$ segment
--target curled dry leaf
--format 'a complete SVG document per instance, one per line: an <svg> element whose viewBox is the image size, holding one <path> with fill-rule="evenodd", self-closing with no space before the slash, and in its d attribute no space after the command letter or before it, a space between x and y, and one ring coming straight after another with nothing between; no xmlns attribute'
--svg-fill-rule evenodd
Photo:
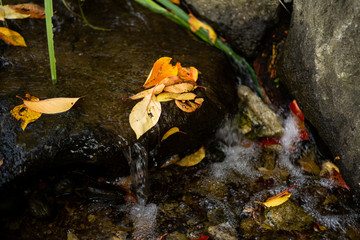
<svg viewBox="0 0 360 240"><path fill-rule="evenodd" d="M158 121L161 114L161 106L160 102L157 102L155 96L151 94L145 96L142 101L141 101L134 106L130 114L129 119L130 125L136 134L137 139L138 139L146 132L154 126Z"/></svg>
<svg viewBox="0 0 360 240"><path fill-rule="evenodd" d="M12 111L11 109L11 114L18 120L22 119L21 126L23 131L24 131L28 124L37 120L42 114L39 112L34 111L28 108L23 104L16 106ZM26 97L32 101L39 101L39 99L33 96L30 96L30 94L26 94Z"/></svg>
<svg viewBox="0 0 360 240"><path fill-rule="evenodd" d="M183 133L185 132L181 132L178 127L174 127L170 129L163 135L163 136L161 140L161 142L168 138L170 136L178 132Z"/></svg>
<svg viewBox="0 0 360 240"><path fill-rule="evenodd" d="M190 13L189 15L190 17L188 21L188 22L190 25L191 31L196 32L200 30L202 28L206 31L208 32L208 37L214 45L217 37L217 36L214 30L208 25L198 20L194 15Z"/></svg>
<svg viewBox="0 0 360 240"><path fill-rule="evenodd" d="M17 96L19 98L23 100L25 105L25 106L34 111L46 114L55 114L64 112L69 110L80 98L51 98L44 100L34 101L30 101Z"/></svg>
<svg viewBox="0 0 360 240"><path fill-rule="evenodd" d="M143 98L147 95L152 94L152 95L154 94L158 94L162 92L165 86L164 84L161 84L157 85L149 89L143 91L131 97L128 98L134 100Z"/></svg>
<svg viewBox="0 0 360 240"><path fill-rule="evenodd" d="M0 38L4 40L6 42L14 46L16 46L27 47L27 46L23 37L18 33L14 31L7 28L1 27L0 28Z"/></svg>
<svg viewBox="0 0 360 240"><path fill-rule="evenodd" d="M196 94L189 92L187 93L159 93L161 94L157 95L156 100L160 102L164 102L174 100L178 100L182 101L189 100L193 100L196 98Z"/></svg>
<svg viewBox="0 0 360 240"><path fill-rule="evenodd" d="M8 5L11 9L19 13L29 15L30 18L43 19L45 19L45 8L33 3L23 3L25 4L9 5Z"/></svg>
<svg viewBox="0 0 360 240"><path fill-rule="evenodd" d="M204 100L203 98L196 98L194 102L190 101L183 101L175 100L175 103L182 111L187 112L193 112L200 108L201 107Z"/></svg>
<svg viewBox="0 0 360 240"><path fill-rule="evenodd" d="M273 207L278 206L284 203L289 200L290 196L291 198L292 193L289 193L289 189L290 191L293 187L294 188L298 186L293 186L273 197L269 198L264 202L254 201L256 203L260 203L267 207Z"/></svg>
<svg viewBox="0 0 360 240"><path fill-rule="evenodd" d="M350 190L350 188L346 183L344 179L343 179L339 169L337 166L329 161L327 161L322 164L322 170L320 171L320 175L328 177L331 180L338 186L348 190Z"/></svg>
<svg viewBox="0 0 360 240"><path fill-rule="evenodd" d="M172 86L167 86L164 88L164 92L175 93L182 93L191 91L195 89L197 85L191 82L184 82L186 83L182 83L171 85Z"/></svg>
<svg viewBox="0 0 360 240"><path fill-rule="evenodd" d="M170 62L172 58L166 57L162 57L155 62L151 71L146 81L143 86L146 88L152 87L160 83L163 79L168 77L177 76L178 72L178 68L174 66L171 65Z"/></svg>
<svg viewBox="0 0 360 240"><path fill-rule="evenodd" d="M188 68L184 68L180 65L182 64L178 62L177 61L176 66L178 69L178 76L182 79L191 81L196 82L198 77L198 71L197 69L193 67Z"/></svg>
<svg viewBox="0 0 360 240"><path fill-rule="evenodd" d="M3 5L5 6L0 6L0 19L1 21L5 21L5 19L22 19L30 17L30 14L26 14L20 13L14 10L8 5Z"/></svg>
<svg viewBox="0 0 360 240"><path fill-rule="evenodd" d="M197 164L202 161L205 157L205 155L206 155L204 146L201 147L201 148L194 153L185 157L176 163L177 165L185 167L192 166L196 165Z"/></svg>

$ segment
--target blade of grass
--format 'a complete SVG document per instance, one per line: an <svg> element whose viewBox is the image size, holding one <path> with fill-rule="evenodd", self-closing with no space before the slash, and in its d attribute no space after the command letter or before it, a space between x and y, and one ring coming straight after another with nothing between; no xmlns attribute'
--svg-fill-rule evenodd
<svg viewBox="0 0 360 240"><path fill-rule="evenodd" d="M52 82L54 84L56 84L57 80L56 71L56 62L54 49L53 32L53 26L52 22L53 10L52 0L44 0L45 9L46 27L47 36L48 44L48 50L49 54L50 66Z"/></svg>
<svg viewBox="0 0 360 240"><path fill-rule="evenodd" d="M95 26L90 23L85 16L81 6L80 0L78 0L79 8L81 16L86 24L90 27L95 30L107 31L111 31L111 29L108 29Z"/></svg>

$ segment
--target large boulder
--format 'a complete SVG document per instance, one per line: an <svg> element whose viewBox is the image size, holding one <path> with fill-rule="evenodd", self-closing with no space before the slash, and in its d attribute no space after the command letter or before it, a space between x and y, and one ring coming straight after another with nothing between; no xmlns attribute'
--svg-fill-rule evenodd
<svg viewBox="0 0 360 240"><path fill-rule="evenodd" d="M126 158L130 154L126 151L138 151L129 149L136 141L135 134L129 124L129 112L138 101L122 100L142 90L136 89L143 84L155 61L160 57L168 56L173 58L173 65L177 60L184 66L195 66L200 72L198 84L207 88L197 88L196 93L205 99L201 108L193 113L182 112L173 102L162 103L162 114L158 124L139 139L137 146L150 153L150 159L162 160L158 156L166 157L175 152L185 153L199 147L210 136L227 113L235 109L237 100L235 82L225 56L217 50L202 42L189 37L186 31L162 16L156 14L131 1L86 1L82 8L91 24L110 29L112 31L96 31L87 26L82 19L73 16L60 1L54 2L56 13L54 19L55 51L57 63L58 82L55 86L51 84L44 19L8 20L9 27L23 35L27 43L28 48L17 48L0 43L1 56L0 121L0 158L3 162L0 168L0 186L24 172L36 174L41 170L58 172L60 167L94 165L96 173L111 176L126 174L129 169ZM53 97L82 97L69 112L55 115L43 115L35 122L29 124L25 131L21 129L20 122L10 115L10 109L22 103L15 95L24 96L26 92L42 99ZM169 129L176 126L189 134L176 134L159 146L161 136ZM73 8L78 5L68 3ZM35 1L41 5L44 1Z"/></svg>
<svg viewBox="0 0 360 240"><path fill-rule="evenodd" d="M280 3L278 1L268 0L255 1L245 0L238 1L218 0L185 0L196 11L217 31L219 35L223 37L238 51L245 57L255 57L262 40L267 31L273 27L277 22Z"/></svg>
<svg viewBox="0 0 360 240"><path fill-rule="evenodd" d="M300 0L294 2L291 26L279 64L281 79L298 101L305 116L317 129L320 135L335 156L340 156L341 160L336 163L339 164L344 177L352 186L360 190L360 164L359 160L360 150L360 86L359 82L360 76L359 66L360 60L359 30L360 22L360 2L356 0L342 1L332 1L324 0L320 1Z"/></svg>

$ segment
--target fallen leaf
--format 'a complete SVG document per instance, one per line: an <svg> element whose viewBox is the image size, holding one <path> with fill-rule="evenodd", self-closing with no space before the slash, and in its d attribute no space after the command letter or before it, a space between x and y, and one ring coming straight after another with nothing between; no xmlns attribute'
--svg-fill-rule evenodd
<svg viewBox="0 0 360 240"><path fill-rule="evenodd" d="M199 150L192 154L187 156L180 160L181 161L176 162L177 165L185 167L192 166L196 165L197 164L202 161L205 157L206 153L205 152L205 148L202 146Z"/></svg>
<svg viewBox="0 0 360 240"><path fill-rule="evenodd" d="M163 238L164 237L168 234L166 233L164 234L155 240L162 240Z"/></svg>
<svg viewBox="0 0 360 240"><path fill-rule="evenodd" d="M289 193L289 189L290 190L295 187L297 187L298 186L293 186L282 192L273 197L269 198L264 202L254 201L256 203L260 203L267 207L273 207L278 206L286 202L291 197L292 193Z"/></svg>
<svg viewBox="0 0 360 240"><path fill-rule="evenodd" d="M337 186L350 190L350 188L346 183L344 179L343 179L339 169L337 166L329 161L327 161L322 164L322 170L320 171L320 175L323 176L328 176Z"/></svg>
<svg viewBox="0 0 360 240"><path fill-rule="evenodd" d="M180 131L178 127L174 127L170 129L163 135L163 136L161 140L161 142L168 138L170 136L178 132L184 133Z"/></svg>
<svg viewBox="0 0 360 240"><path fill-rule="evenodd" d="M159 93L161 94L157 95L156 100L160 102L164 102L174 100L178 100L182 101L189 100L193 100L196 98L196 94L189 92L187 93Z"/></svg>
<svg viewBox="0 0 360 240"><path fill-rule="evenodd" d="M30 17L30 14L23 14L15 11L8 5L3 5L5 6L0 6L0 19L1 21L5 21L5 19L22 19Z"/></svg>
<svg viewBox="0 0 360 240"><path fill-rule="evenodd" d="M46 114L55 114L64 112L69 110L80 98L51 98L43 100L36 101L32 101L24 99L18 96L17 97L23 100L25 105L25 106L34 111Z"/></svg>
<svg viewBox="0 0 360 240"><path fill-rule="evenodd" d="M165 92L174 93L182 93L191 91L195 89L196 87L197 86L193 83L187 82L183 83L181 83L172 85L170 86L166 86L163 91Z"/></svg>
<svg viewBox="0 0 360 240"><path fill-rule="evenodd" d="M192 239L195 240L208 240L209 238L209 236L206 236L202 235L201 237L197 239Z"/></svg>
<svg viewBox="0 0 360 240"><path fill-rule="evenodd" d="M0 159L0 167L3 165L4 157Z"/></svg>
<svg viewBox="0 0 360 240"><path fill-rule="evenodd" d="M181 79L188 80L195 82L197 81L198 75L198 71L197 69L193 67L188 68L184 68L180 65L182 64L178 62L177 61L176 66L178 69L178 75Z"/></svg>
<svg viewBox="0 0 360 240"><path fill-rule="evenodd" d="M18 33L14 31L7 28L1 27L0 28L0 38L4 40L6 42L14 46L16 46L27 47L27 46L23 37Z"/></svg>
<svg viewBox="0 0 360 240"><path fill-rule="evenodd" d="M190 25L191 31L196 32L200 30L202 28L206 31L208 32L208 37L214 45L217 37L217 36L214 30L208 25L198 20L194 15L190 13L189 15L190 17L188 21L188 22Z"/></svg>
<svg viewBox="0 0 360 240"><path fill-rule="evenodd" d="M180 0L171 0L169 1L175 4L180 5Z"/></svg>
<svg viewBox="0 0 360 240"><path fill-rule="evenodd" d="M8 4L9 8L10 8L17 12L22 14L29 15L30 18L43 19L45 19L45 8L33 3L23 3L25 4L9 5Z"/></svg>
<svg viewBox="0 0 360 240"><path fill-rule="evenodd" d="M170 62L172 58L166 57L162 57L155 62L151 71L146 81L143 86L146 88L152 87L156 85L165 78L175 76L177 76L178 72L178 70L176 66L171 66Z"/></svg>
<svg viewBox="0 0 360 240"><path fill-rule="evenodd" d="M42 114L40 113L27 108L24 104L23 104L16 106L12 111L11 109L11 114L18 120L22 119L21 126L23 131L24 131L28 124L37 120Z"/></svg>
<svg viewBox="0 0 360 240"><path fill-rule="evenodd" d="M296 116L297 120L297 124L299 128L300 132L300 139L303 140L308 140L309 138L309 136L306 129L304 121L304 116L302 113L302 112L298 106L296 100L294 100L289 104L290 108L290 109L293 115Z"/></svg>
<svg viewBox="0 0 360 240"><path fill-rule="evenodd" d="M171 76L173 77L168 77L163 79L163 80L160 81L160 83L164 84L166 86L170 86L175 84L182 83L185 81L178 76Z"/></svg>
<svg viewBox="0 0 360 240"><path fill-rule="evenodd" d="M137 139L139 139L143 134L154 126L158 121L161 114L161 106L160 102L157 102L155 96L151 94L145 96L142 101L141 101L134 106L130 114L129 119L130 125L136 134Z"/></svg>
<svg viewBox="0 0 360 240"><path fill-rule="evenodd" d="M194 102L190 101L183 101L175 100L175 103L182 111L187 112L193 112L200 108L201 107L204 100L203 98L196 98Z"/></svg>
<svg viewBox="0 0 360 240"><path fill-rule="evenodd" d="M299 107L298 108L297 101L295 100L293 100L289 105L291 112L296 116L302 121L304 121L304 116L302 112Z"/></svg>
<svg viewBox="0 0 360 240"><path fill-rule="evenodd" d="M157 85L149 89L143 91L131 97L128 98L134 100L135 100L143 98L147 95L152 94L158 94L162 92L165 87L165 85L164 84L161 84Z"/></svg>

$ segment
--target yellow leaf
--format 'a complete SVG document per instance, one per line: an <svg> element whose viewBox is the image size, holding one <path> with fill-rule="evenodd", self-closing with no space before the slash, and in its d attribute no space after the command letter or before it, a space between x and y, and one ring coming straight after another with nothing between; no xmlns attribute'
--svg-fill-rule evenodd
<svg viewBox="0 0 360 240"><path fill-rule="evenodd" d="M165 93L161 93L156 97L156 101L163 102L174 100L179 100L183 101L188 100L193 100L196 98L196 94L190 92L186 93L169 93L163 92Z"/></svg>
<svg viewBox="0 0 360 240"><path fill-rule="evenodd" d="M45 9L42 7L36 4L32 3L24 3L26 4L8 5L7 5L8 7L17 12L21 14L27 15L31 18L41 19L45 19Z"/></svg>
<svg viewBox="0 0 360 240"><path fill-rule="evenodd" d="M273 207L278 206L284 203L291 197L292 193L289 193L289 190L297 186L292 186L294 187L291 187L286 190L285 191L278 194L277 195L270 198L269 198L264 202L255 201L256 203L260 203L267 207Z"/></svg>
<svg viewBox="0 0 360 240"><path fill-rule="evenodd" d="M195 89L196 87L195 83L187 82L183 83L181 83L172 85L170 86L166 86L163 91L165 92L174 93L182 93L191 91Z"/></svg>
<svg viewBox="0 0 360 240"><path fill-rule="evenodd" d="M151 71L146 81L143 86L146 88L152 87L156 85L165 78L175 76L177 76L178 72L178 70L176 66L171 66L170 62L172 58L166 57L162 57L155 62Z"/></svg>
<svg viewBox="0 0 360 240"><path fill-rule="evenodd" d="M174 127L172 128L166 132L163 136L161 140L161 142L168 138L170 136L178 132L180 132L179 128L178 127Z"/></svg>
<svg viewBox="0 0 360 240"><path fill-rule="evenodd" d="M184 82L185 81L178 76L174 76L165 78L159 82L162 83L166 86L168 86Z"/></svg>
<svg viewBox="0 0 360 240"><path fill-rule="evenodd" d="M177 61L176 66L178 69L178 75L181 79L196 82L198 77L198 71L197 69L193 67L188 68L184 68L180 65L182 64L178 62Z"/></svg>
<svg viewBox="0 0 360 240"><path fill-rule="evenodd" d="M162 92L165 86L164 84L161 84L157 85L149 89L143 91L129 98L130 99L134 100L143 98L147 95L152 94L158 94Z"/></svg>
<svg viewBox="0 0 360 240"><path fill-rule="evenodd" d="M189 13L190 18L188 21L189 25L190 23L191 31L196 32L200 30L200 28L202 28L206 31L208 32L208 36L212 43L215 44L215 43L217 36L214 30L208 25L198 20L194 15L190 13L190 15Z"/></svg>
<svg viewBox="0 0 360 240"><path fill-rule="evenodd" d="M79 98L51 98L43 100L37 101L30 101L17 96L18 97L24 101L25 106L34 111L46 114L55 114L64 112L69 110L76 102Z"/></svg>
<svg viewBox="0 0 360 240"><path fill-rule="evenodd" d="M193 112L200 108L201 107L204 100L203 98L196 98L194 102L190 101L183 101L175 100L175 103L182 111L187 112Z"/></svg>
<svg viewBox="0 0 360 240"><path fill-rule="evenodd" d="M23 104L16 106L12 111L11 109L11 114L18 120L22 119L21 126L23 130L24 131L28 124L37 120L41 115L41 113L39 112L37 112L27 108L24 104Z"/></svg>
<svg viewBox="0 0 360 240"><path fill-rule="evenodd" d="M161 106L160 102L157 102L155 96L152 94L148 94L150 95L145 96L142 101L141 101L134 106L130 114L129 119L130 125L136 134L137 139L139 139L143 134L154 126L158 121L161 114Z"/></svg>
<svg viewBox="0 0 360 240"><path fill-rule="evenodd" d="M25 14L17 12L14 10L8 5L3 5L5 6L0 6L0 20L4 21L6 19L22 19L30 17L30 14Z"/></svg>
<svg viewBox="0 0 360 240"><path fill-rule="evenodd" d="M180 160L181 161L176 162L177 165L182 166L193 166L197 164L202 161L205 157L205 148L202 146L199 150L192 154L187 156Z"/></svg>
<svg viewBox="0 0 360 240"><path fill-rule="evenodd" d="M14 46L16 46L27 47L27 46L23 37L18 33L14 31L7 28L1 27L0 28L0 38L4 40L6 42Z"/></svg>

